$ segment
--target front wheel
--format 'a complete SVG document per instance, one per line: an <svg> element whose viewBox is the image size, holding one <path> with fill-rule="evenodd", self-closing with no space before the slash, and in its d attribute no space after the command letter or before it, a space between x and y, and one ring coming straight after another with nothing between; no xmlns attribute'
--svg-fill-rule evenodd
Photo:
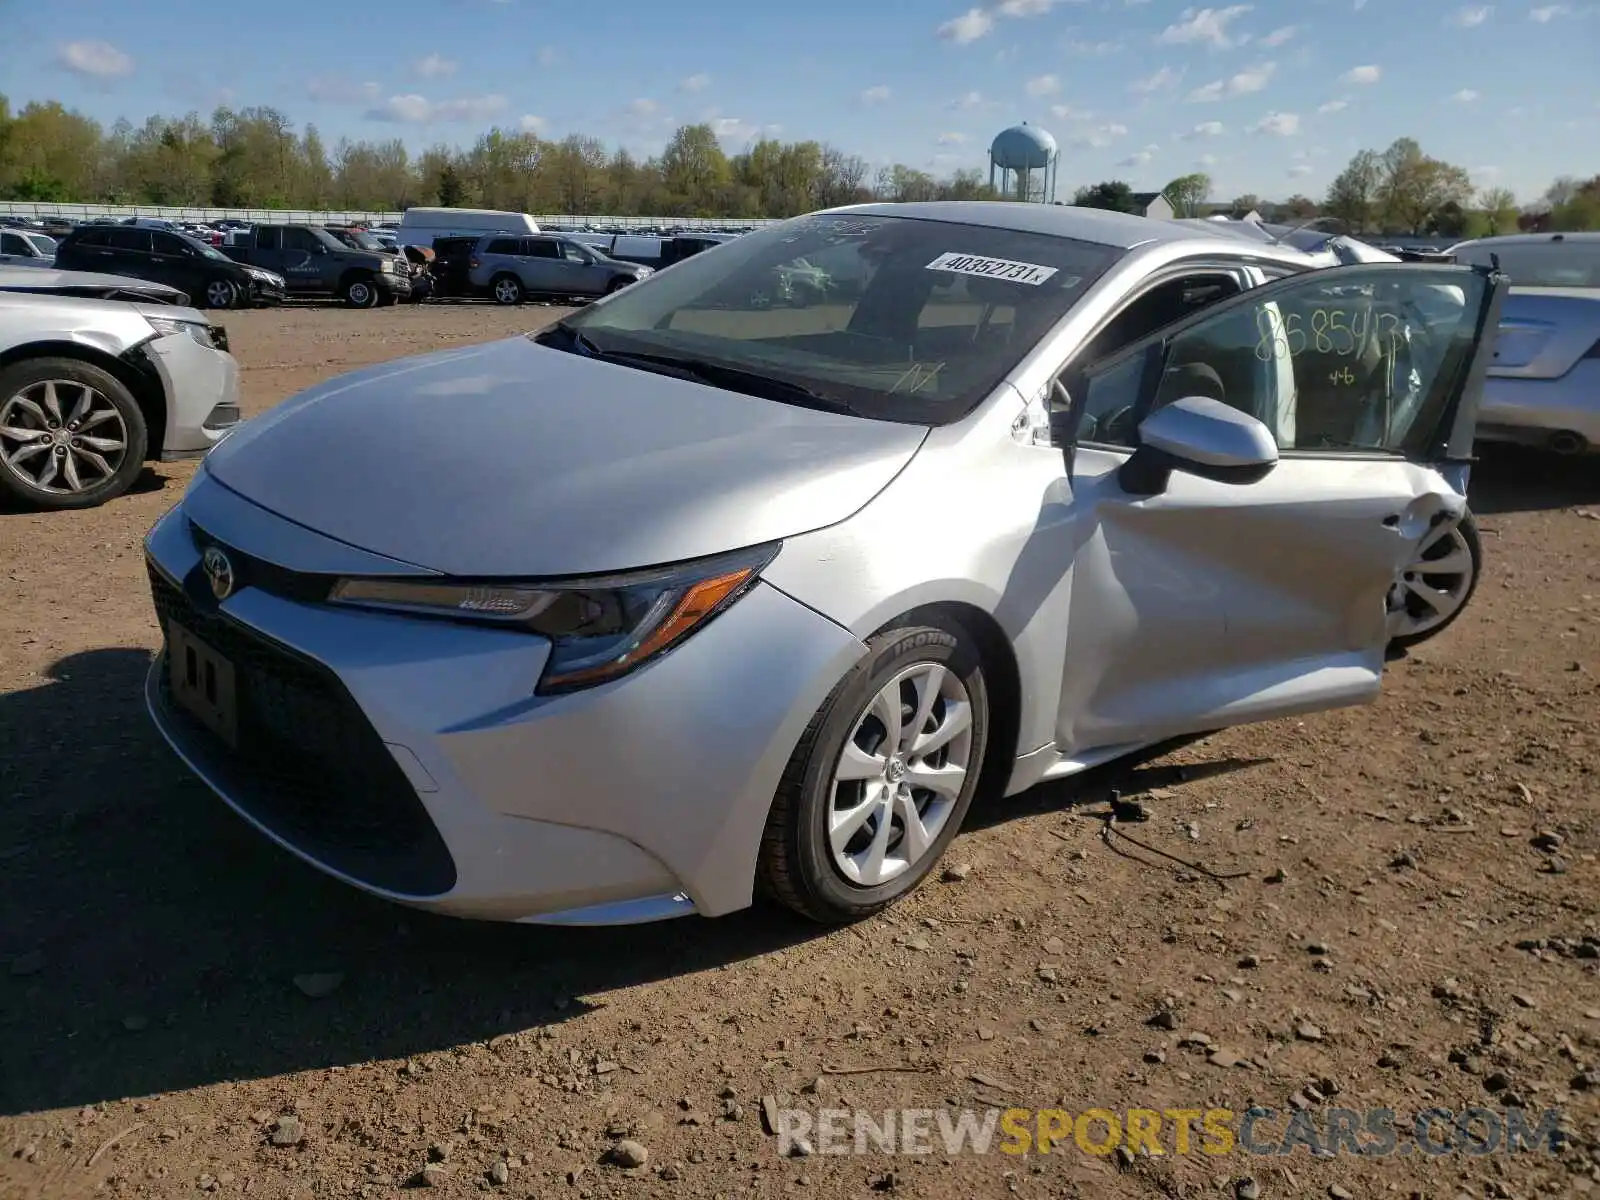
<svg viewBox="0 0 1600 1200"><path fill-rule="evenodd" d="M872 916L915 888L926 876L958 832L978 784L988 729L988 698L979 656L969 636L957 626L918 624L894 628L869 640L869 653L835 689L806 730L785 771L769 816L758 862L758 884L764 892L814 921L839 925Z"/></svg>
<svg viewBox="0 0 1600 1200"><path fill-rule="evenodd" d="M1459 517L1442 516L1424 536L1389 592L1391 647L1405 649L1438 635L1461 615L1473 595L1481 573L1482 558L1481 540L1474 516L1468 510Z"/></svg>
<svg viewBox="0 0 1600 1200"><path fill-rule="evenodd" d="M605 290L605 295L610 295L616 293L636 281L629 277L617 277L610 281Z"/></svg>
<svg viewBox="0 0 1600 1200"><path fill-rule="evenodd" d="M98 366L77 359L45 358L20 361L0 371L0 489L36 509L54 510L91 508L126 492L142 468L148 436L144 415L124 383Z"/></svg>

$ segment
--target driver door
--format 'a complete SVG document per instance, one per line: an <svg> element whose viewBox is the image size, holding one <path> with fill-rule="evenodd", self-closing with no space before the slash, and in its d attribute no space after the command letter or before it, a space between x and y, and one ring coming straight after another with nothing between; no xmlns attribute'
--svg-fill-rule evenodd
<svg viewBox="0 0 1600 1200"><path fill-rule="evenodd" d="M1217 303L1096 363L1080 376L1063 424L1078 531L1056 749L1066 756L1371 700L1376 696L1390 636L1387 596L1404 566L1437 523L1463 513L1478 400L1507 283L1504 276L1459 266L1404 263L1345 266L1296 274ZM1223 482L1177 466L1156 493L1123 467L1139 448L1139 422L1160 406L1191 395L1214 398L1263 422L1276 440L1279 460L1255 483Z"/></svg>

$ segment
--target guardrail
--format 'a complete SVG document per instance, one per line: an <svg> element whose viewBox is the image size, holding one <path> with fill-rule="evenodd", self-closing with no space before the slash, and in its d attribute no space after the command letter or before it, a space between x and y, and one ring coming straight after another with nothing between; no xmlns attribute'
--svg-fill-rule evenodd
<svg viewBox="0 0 1600 1200"><path fill-rule="evenodd" d="M209 222L225 218L256 222L300 224L347 224L399 223L404 213L363 210L297 210L172 206L71 204L19 201L0 201L0 215L8 215L84 221L102 217L122 218L141 217L184 222ZM753 228L775 223L770 219L734 219L628 216L605 214L534 214L540 226L589 226L634 229L654 228L709 229L730 227Z"/></svg>

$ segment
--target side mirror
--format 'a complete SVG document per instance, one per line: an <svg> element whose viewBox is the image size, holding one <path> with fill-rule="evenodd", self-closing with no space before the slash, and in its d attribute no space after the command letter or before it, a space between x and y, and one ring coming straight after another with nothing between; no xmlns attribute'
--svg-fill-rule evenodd
<svg viewBox="0 0 1600 1200"><path fill-rule="evenodd" d="M1184 397L1154 411L1139 426L1139 447L1119 470L1118 481L1125 492L1141 496L1159 495L1166 490L1173 470L1222 483L1251 484L1265 477L1278 464L1278 444L1269 429L1259 420L1212 398Z"/></svg>

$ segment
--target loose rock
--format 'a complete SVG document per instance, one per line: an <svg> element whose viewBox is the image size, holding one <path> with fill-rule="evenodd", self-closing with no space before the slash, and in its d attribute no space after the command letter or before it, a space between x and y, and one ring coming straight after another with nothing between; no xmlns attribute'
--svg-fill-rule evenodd
<svg viewBox="0 0 1600 1200"><path fill-rule="evenodd" d="M305 1139L304 1125L298 1117L291 1115L284 1115L277 1118L270 1129L269 1138L271 1144L277 1147L292 1147L300 1145Z"/></svg>
<svg viewBox="0 0 1600 1200"><path fill-rule="evenodd" d="M643 1144L631 1139L624 1139L614 1144L609 1153L610 1162L626 1169L636 1169L644 1166L649 1159L649 1151Z"/></svg>

